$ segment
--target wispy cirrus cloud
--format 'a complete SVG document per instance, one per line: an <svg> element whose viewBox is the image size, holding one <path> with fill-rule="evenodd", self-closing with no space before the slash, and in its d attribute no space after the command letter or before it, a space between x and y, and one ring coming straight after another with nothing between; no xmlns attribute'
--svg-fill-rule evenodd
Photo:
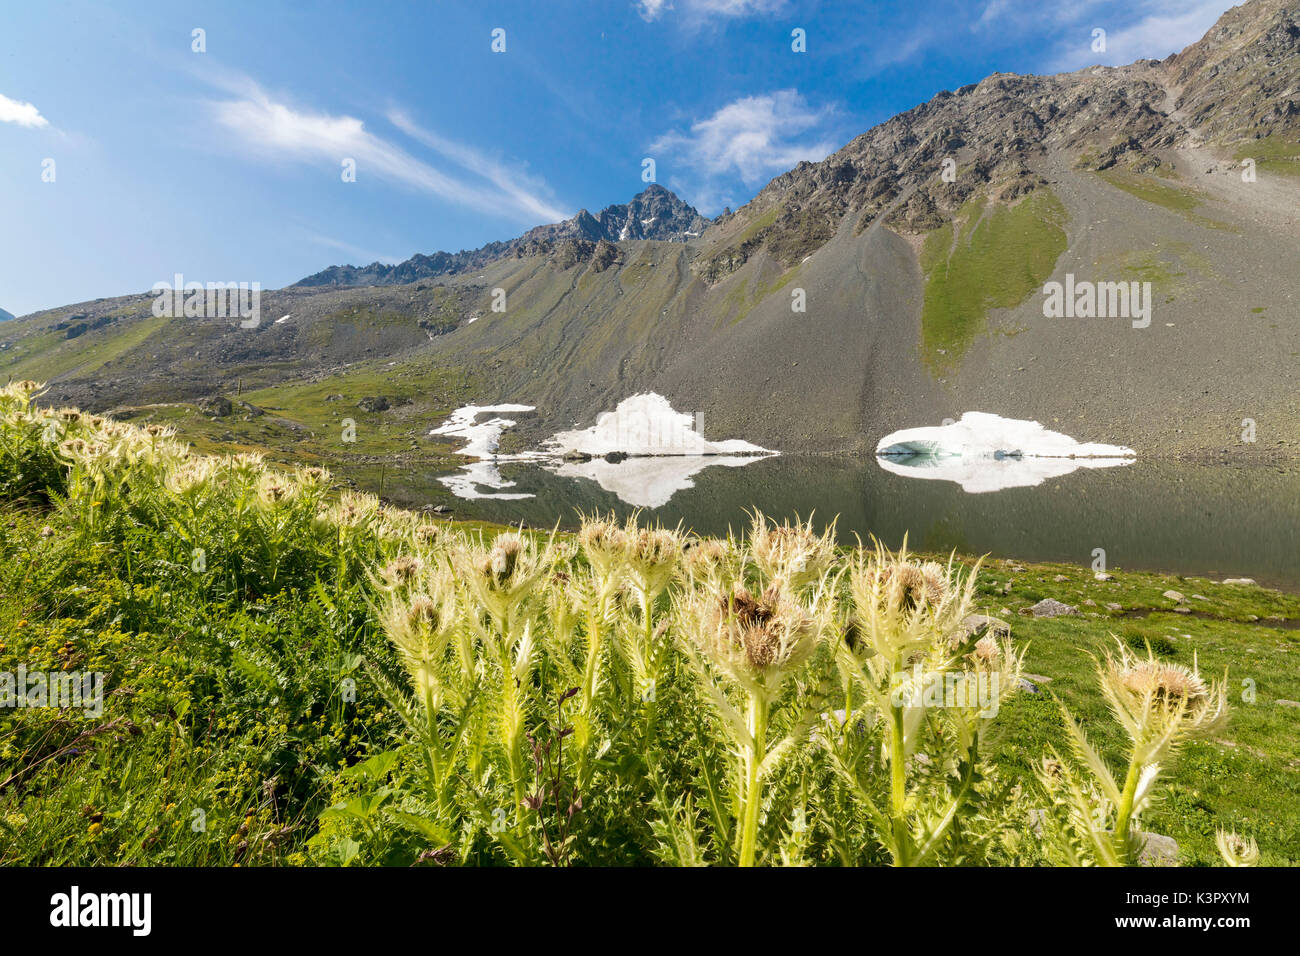
<svg viewBox="0 0 1300 956"><path fill-rule="evenodd" d="M554 205L548 198L551 192L543 180L527 172L524 167L507 162L468 145L456 142L418 125L402 111L394 109L388 112L388 120L405 135L431 149L465 169L474 171L487 180L522 209L530 211L547 222L565 218L567 214Z"/></svg>
<svg viewBox="0 0 1300 956"><path fill-rule="evenodd" d="M357 261L368 264L375 262L391 265L404 261L402 257L375 252L338 239L309 231L303 230L303 237L314 244L344 252Z"/></svg>
<svg viewBox="0 0 1300 956"><path fill-rule="evenodd" d="M346 159L355 160L358 177L373 176L477 211L528 224L566 219L567 213L548 198L549 190L537 179L484 156L472 148L420 129L398 112L393 124L461 168L452 174L416 156L390 140L371 132L360 118L303 110L274 99L249 79L225 78L221 82L235 97L208 104L214 122L239 138L245 149L268 160L325 163L338 167Z"/></svg>
<svg viewBox="0 0 1300 956"><path fill-rule="evenodd" d="M1106 30L1106 52L1094 53L1088 40L1082 40L1062 50L1055 62L1056 69L1072 70L1099 62L1109 65L1122 65L1146 58L1161 59L1184 48L1200 39L1225 11L1236 4L1231 0L1201 0L1189 4L1186 0L1152 0L1137 7L1139 18L1119 20L1113 27L1106 22L1110 18L1094 14L1092 18L1099 21L1092 25Z"/></svg>
<svg viewBox="0 0 1300 956"><path fill-rule="evenodd" d="M32 103L15 100L0 94L0 122L12 123L29 128L43 128L49 126L48 121Z"/></svg>
<svg viewBox="0 0 1300 956"><path fill-rule="evenodd" d="M657 20L670 11L677 11L690 21L699 21L711 18L739 18L756 15L781 13L788 5L787 0L636 0L635 7L642 18L648 21Z"/></svg>
<svg viewBox="0 0 1300 956"><path fill-rule="evenodd" d="M650 152L683 168L696 180L692 189L701 208L720 205L727 195L725 180L738 178L746 187L755 187L774 174L785 171L803 160L820 161L837 148L836 140L820 130L836 113L831 107L813 108L796 90L791 89L740 98L718 109L712 116L692 123L688 130L669 131L650 145ZM678 183L689 177L675 176Z"/></svg>
<svg viewBox="0 0 1300 956"><path fill-rule="evenodd" d="M1076 70L1093 64L1122 65L1141 59L1161 59L1200 39L1222 14L1241 0L1086 0L1045 10L1039 0L989 0L971 29L977 31L1033 35L1049 40L1054 33L1059 42L1046 44L1044 68L1052 72ZM1094 29L1106 30L1106 50L1102 52L1092 50Z"/></svg>

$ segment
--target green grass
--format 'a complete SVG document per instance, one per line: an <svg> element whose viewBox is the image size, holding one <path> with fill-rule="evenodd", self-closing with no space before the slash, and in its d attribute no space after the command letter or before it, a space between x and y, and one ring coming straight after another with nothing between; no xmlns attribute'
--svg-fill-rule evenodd
<svg viewBox="0 0 1300 956"><path fill-rule="evenodd" d="M474 397L474 378L461 370L417 364L394 364L378 361L355 366L322 382L293 382L227 394L234 404L233 414L223 418L213 418L191 403L170 403L141 407L131 419L134 424L161 424L179 428L199 453L261 452L276 460L323 464L377 492L382 463L404 467L447 467L456 461L448 444L427 438L431 426ZM359 399L383 395L393 406L385 412L369 412L357 407ZM344 418L355 422L355 442L344 442ZM242 400L265 411L263 416L252 415L239 404Z"/></svg>
<svg viewBox="0 0 1300 956"><path fill-rule="evenodd" d="M1235 160L1255 159L1257 171L1261 171L1289 176L1300 176L1300 142L1283 139L1277 136L1270 136L1252 142L1238 148L1234 155Z"/></svg>
<svg viewBox="0 0 1300 956"><path fill-rule="evenodd" d="M925 361L934 372L954 367L983 329L990 309L1015 307L1039 290L1067 246L1065 208L1050 190L1038 190L1014 206L988 206L982 197L969 200L953 221L926 235L920 259L926 281L922 320L922 350Z"/></svg>
<svg viewBox="0 0 1300 956"><path fill-rule="evenodd" d="M1115 167L1095 174L1111 185L1147 202L1166 208L1203 227L1219 231L1240 232L1237 227L1202 215L1195 211L1205 202L1203 194L1189 187L1172 185L1162 182L1151 176L1126 169Z"/></svg>
<svg viewBox="0 0 1300 956"><path fill-rule="evenodd" d="M795 266L765 280L756 279L752 291L742 282L736 282L725 298L724 304L732 313L728 325L734 325L746 318L756 305L769 296L783 289L799 275L802 266Z"/></svg>
<svg viewBox="0 0 1300 956"><path fill-rule="evenodd" d="M1128 250L1099 257L1093 266L1099 275L1117 276L1126 281L1150 282L1154 291L1165 296L1165 302L1171 302L1192 283L1214 277L1216 273L1212 263L1189 243L1171 240L1163 243L1158 250Z"/></svg>
<svg viewBox="0 0 1300 956"><path fill-rule="evenodd" d="M1256 835L1265 865L1300 865L1300 735L1295 710L1276 704L1277 699L1300 700L1300 631L1293 627L1300 614L1300 598L1265 589L1112 569L1113 582L1096 582L1090 570L1067 565L999 561L985 577L984 609L997 616L1005 608L1017 641L1028 645L1024 671L1052 678L1037 695L1020 695L1007 702L1000 717L998 762L1010 772L1026 772L1039 758L1045 746L1060 740L1063 725L1052 695L1065 702L1107 756L1117 760L1121 737L1095 687L1093 658L1119 639L1139 649L1149 640L1162 658L1190 666L1195 657L1206 675L1229 674L1231 715L1227 728L1208 740L1191 742L1171 771L1162 800L1143 826L1178 840L1185 865L1218 865L1214 839L1216 825ZM1018 613L1046 596L1077 606L1085 616L1039 620ZM1162 592L1172 589L1182 593L1197 615L1176 614ZM1246 679L1255 681L1255 703L1241 700ZM1003 596L998 588L1011 581L1011 593ZM1279 617L1293 623L1288 628L1268 617ZM1106 604L1120 604L1122 611L1109 610Z"/></svg>
<svg viewBox="0 0 1300 956"><path fill-rule="evenodd" d="M24 340L0 355L0 370L16 379L48 380L74 371L80 375L92 374L114 360L144 345L172 320L167 317L149 317L133 323L124 329L113 327L96 330L68 340L63 332L51 332Z"/></svg>

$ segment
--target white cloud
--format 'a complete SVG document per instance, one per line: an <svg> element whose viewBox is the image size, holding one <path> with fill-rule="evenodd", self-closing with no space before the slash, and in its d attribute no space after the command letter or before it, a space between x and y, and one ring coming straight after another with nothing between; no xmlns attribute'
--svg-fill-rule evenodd
<svg viewBox="0 0 1300 956"><path fill-rule="evenodd" d="M781 12L787 5L786 0L677 0L677 4L669 0L636 0L636 9L644 20L651 21L658 19L668 10L679 9L688 20L697 21L712 17L733 18Z"/></svg>
<svg viewBox="0 0 1300 956"><path fill-rule="evenodd" d="M1242 0L1083 0L1049 9L1043 7L1040 0L989 0L980 17L972 24L972 31L998 31L1005 38L1031 36L1049 40L1045 69L1050 72L1075 70L1095 64L1122 65L1141 59L1162 59L1199 40L1223 13ZM1106 52L1092 51L1093 29L1106 30Z"/></svg>
<svg viewBox="0 0 1300 956"><path fill-rule="evenodd" d="M475 148L455 142L417 125L399 110L391 110L388 115L390 122L409 137L440 154L463 168L474 172L486 179L523 209L528 210L545 221L557 221L568 216L544 198L551 192L543 181L515 165L510 165Z"/></svg>
<svg viewBox="0 0 1300 956"><path fill-rule="evenodd" d="M319 245L346 253L357 261L367 264L375 262L391 265L399 263L404 260L400 257L374 252L341 240L315 233L305 232L304 235L307 240Z"/></svg>
<svg viewBox="0 0 1300 956"><path fill-rule="evenodd" d="M28 102L17 101L0 94L0 122L7 122L30 128L40 128L48 126L48 122L34 105Z"/></svg>
<svg viewBox="0 0 1300 956"><path fill-rule="evenodd" d="M796 90L783 90L768 94L741 98L723 107L707 119L693 123L688 132L673 131L662 136L650 146L651 155L658 153L711 179L737 174L747 186L753 187L776 173L783 172L803 160L820 161L837 147L829 138L806 140L804 136L832 116L831 109L812 109ZM705 185L698 191L709 196L718 194L716 188Z"/></svg>
<svg viewBox="0 0 1300 956"><path fill-rule="evenodd" d="M355 159L358 178L373 176L487 213L522 222L555 221L566 217L564 211L528 193L520 184L504 190L497 181L504 177L501 164L494 164L487 172L475 166L475 151L443 139L441 153L463 167L466 173L488 180L493 189L460 175L451 175L414 156L393 143L368 131L362 120L349 116L306 112L275 101L251 81L227 80L221 84L237 92L237 98L209 104L214 121L241 139L245 148L271 159L330 164L340 171L344 159Z"/></svg>
<svg viewBox="0 0 1300 956"><path fill-rule="evenodd" d="M1067 68L1079 68L1099 61L1114 65L1127 64L1143 58L1162 59L1201 39L1223 13L1235 5L1233 0L1202 0L1189 5L1187 0L1160 0L1144 5L1145 14L1139 21L1111 30L1104 21L1094 25L1107 30L1105 54L1093 53L1090 48L1091 34L1078 44L1081 49L1065 53L1063 61Z"/></svg>

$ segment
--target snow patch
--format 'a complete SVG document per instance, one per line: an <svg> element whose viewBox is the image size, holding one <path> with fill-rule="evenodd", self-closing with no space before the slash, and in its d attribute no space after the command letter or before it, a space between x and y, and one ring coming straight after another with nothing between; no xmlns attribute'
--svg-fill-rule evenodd
<svg viewBox="0 0 1300 956"><path fill-rule="evenodd" d="M656 393L645 393L622 400L614 411L601 414L590 428L556 433L547 444L547 451L559 455L575 452L598 456L616 452L637 456L771 455L775 452L741 440L707 441L694 427L695 421L690 414L676 412L666 398Z"/></svg>
<svg viewBox="0 0 1300 956"><path fill-rule="evenodd" d="M529 412L535 410L534 406L518 404L502 404L487 406L468 405L457 409L443 425L430 431L429 435L447 435L466 439L466 445L458 450L460 454L480 459L493 457L503 431L516 424L515 420L496 416L486 421L478 421L479 416L488 414Z"/></svg>
<svg viewBox="0 0 1300 956"><path fill-rule="evenodd" d="M1128 447L1096 443L1082 443L1062 433L1049 430L1036 421L1008 419L990 413L966 412L959 421L940 426L927 426L896 431L880 439L876 451L878 465L889 472L909 477L954 481L969 493L983 493L1013 487L1030 487L1081 468L1104 468L1130 464L1136 453Z"/></svg>
<svg viewBox="0 0 1300 956"><path fill-rule="evenodd" d="M558 433L545 443L544 451L502 456L495 454L503 431L517 423L504 414L535 411L534 406L516 404L470 405L455 410L444 424L430 431L429 435L458 437L466 440L459 453L480 460L438 480L460 498L492 498L513 500L535 497L526 493L495 493L516 485L502 478L497 462L536 462L560 477L590 479L625 502L638 507L660 508L679 491L693 487L693 475L710 466L740 467L777 453L741 440L709 442L695 430L692 416L674 411L667 399L653 392L624 399L613 412L602 413L591 428ZM590 461L562 461L560 457L571 451L592 456ZM611 462L603 456L616 452L633 457Z"/></svg>

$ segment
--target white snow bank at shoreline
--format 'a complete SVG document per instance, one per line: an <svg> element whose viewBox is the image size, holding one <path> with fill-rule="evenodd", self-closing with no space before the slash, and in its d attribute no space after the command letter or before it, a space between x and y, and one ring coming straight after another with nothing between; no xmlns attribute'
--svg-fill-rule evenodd
<svg viewBox="0 0 1300 956"><path fill-rule="evenodd" d="M1135 452L1128 447L1095 443L1081 443L1067 435L1049 430L1036 421L1008 419L990 413L966 412L959 421L947 425L918 427L894 432L881 439L876 450L877 456L931 455L970 458L998 458L1015 456L1042 458L1118 458L1135 456Z"/></svg>
<svg viewBox="0 0 1300 956"><path fill-rule="evenodd" d="M503 404L486 406L469 405L457 409L442 426L430 431L429 435L448 435L465 439L467 443L463 448L458 450L460 454L480 459L493 457L501 436L505 429L516 424L515 420L497 417L482 422L478 421L479 416L486 414L532 412L535 406L517 404Z"/></svg>
<svg viewBox="0 0 1300 956"><path fill-rule="evenodd" d="M957 423L900 430L881 438L876 450L878 465L891 473L908 477L957 482L967 493L983 493L1014 487L1031 487L1081 468L1105 468L1131 464L1136 453L1129 447L1096 443L1081 443L1062 433L1051 431L1036 421L1007 419L988 413L966 412Z"/></svg>
<svg viewBox="0 0 1300 956"><path fill-rule="evenodd" d="M632 396L620 402L614 411L600 414L594 426L586 429L558 432L547 444L547 450L555 455L576 452L599 456L615 452L638 456L772 455L777 453L741 440L710 442L695 430L692 415L675 411L666 398L654 392Z"/></svg>
<svg viewBox="0 0 1300 956"><path fill-rule="evenodd" d="M438 480L460 498L530 499L531 493L497 493L516 484L501 477L496 462L536 462L562 478L589 478L628 504L655 509L665 504L679 491L693 487L692 476L710 466L740 467L777 453L741 440L710 442L695 430L692 416L674 411L666 398L652 392L624 399L613 412L602 413L591 428L560 432L546 442L543 451L511 455L496 455L502 433L517 422L501 415L535 411L533 406L517 404L469 405L455 410L444 424L430 431L429 435L461 437L467 443L457 452L480 460ZM560 461L570 451L592 456L590 461ZM615 452L631 456L618 462L607 461L602 456Z"/></svg>

